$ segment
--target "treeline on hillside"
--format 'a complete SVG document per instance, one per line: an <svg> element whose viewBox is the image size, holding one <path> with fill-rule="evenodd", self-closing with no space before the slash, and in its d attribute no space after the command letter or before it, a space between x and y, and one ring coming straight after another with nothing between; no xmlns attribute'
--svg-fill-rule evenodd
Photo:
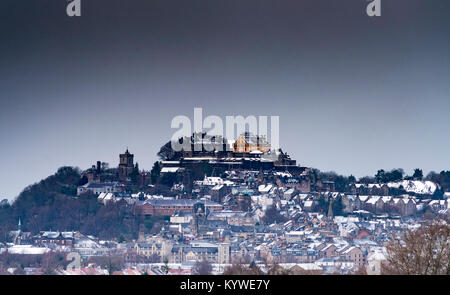
<svg viewBox="0 0 450 295"><path fill-rule="evenodd" d="M11 230L16 230L19 217L22 224L22 230L35 234L42 230L79 231L84 234L94 235L100 238L116 238L122 235L127 239L137 237L139 225L139 220L132 215L131 209L121 202L104 205L98 203L96 196L91 194L86 194L76 197L76 188L79 184L81 177L80 172L77 168L69 167L62 167L53 175L37 183L26 188L18 197L13 204L0 207L0 241L8 240L7 233Z"/></svg>

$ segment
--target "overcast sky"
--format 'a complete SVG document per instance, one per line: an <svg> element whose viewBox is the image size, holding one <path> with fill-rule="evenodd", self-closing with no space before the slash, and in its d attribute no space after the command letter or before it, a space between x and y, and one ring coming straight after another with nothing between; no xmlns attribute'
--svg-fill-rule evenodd
<svg viewBox="0 0 450 295"><path fill-rule="evenodd" d="M378 169L404 168L408 173L419 166L424 172L450 170L450 3L446 0L382 0L382 17L369 18L365 12L366 0L308 0L225 0L82 0L82 16L70 18L65 13L66 0L1 0L0 6L0 148L2 163L0 171L0 197L14 198L27 186L54 173L59 166L70 165L86 169L99 160L118 166L118 155L128 147L141 167L150 170L161 145L168 141L175 131L169 127L175 115L193 116L194 107L202 107L205 115L276 115L280 116L280 144L299 164L358 177L375 174Z"/></svg>

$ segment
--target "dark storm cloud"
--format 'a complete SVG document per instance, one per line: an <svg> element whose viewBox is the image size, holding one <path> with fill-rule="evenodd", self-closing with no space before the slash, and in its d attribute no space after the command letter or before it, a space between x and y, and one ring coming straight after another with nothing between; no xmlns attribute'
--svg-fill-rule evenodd
<svg viewBox="0 0 450 295"><path fill-rule="evenodd" d="M171 137L170 122L173 116L181 114L192 117L193 107L203 107L206 115L280 115L281 146L302 164L359 176L375 173L376 169L402 167L409 171L417 166L427 170L450 169L448 129L450 104L450 18L448 1L382 0L382 17L370 19L365 13L366 0L267 1L222 1L216 0L164 1L138 0L124 1L82 0L82 16L70 18L65 14L66 0L3 0L0 5L1 26L0 61L0 133L2 153L9 155L0 174L0 195L15 196L24 186L53 172L61 165L77 165L84 169L99 159L116 165L118 154L128 146L141 166L149 170L160 145Z"/></svg>

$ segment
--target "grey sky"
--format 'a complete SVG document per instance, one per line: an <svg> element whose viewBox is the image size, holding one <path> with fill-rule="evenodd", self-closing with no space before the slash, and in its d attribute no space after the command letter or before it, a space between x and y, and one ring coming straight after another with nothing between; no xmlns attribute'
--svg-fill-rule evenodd
<svg viewBox="0 0 450 295"><path fill-rule="evenodd" d="M449 137L450 111L450 9L448 1L382 0L382 17L376 18L366 17L364 0L328 1L221 1L217 0L165 1L140 0L126 1L82 0L82 17L70 18L65 15L66 1L42 0L17 1L3 0L0 5L0 149L3 161L0 173L0 197L13 198L25 187L55 172L59 166L71 165L86 169L98 160L118 165L118 154L128 147L142 168L150 170L160 146L169 140L174 130L170 129L171 119L177 115L193 116L193 107L202 107L205 115L280 115L280 145L300 164L357 176L372 175L379 169L403 168L409 173L415 168L439 171L450 168Z"/></svg>

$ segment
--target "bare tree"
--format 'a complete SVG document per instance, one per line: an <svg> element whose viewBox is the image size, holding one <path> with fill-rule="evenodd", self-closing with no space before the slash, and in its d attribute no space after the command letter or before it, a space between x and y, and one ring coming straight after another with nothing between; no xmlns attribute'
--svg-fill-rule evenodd
<svg viewBox="0 0 450 295"><path fill-rule="evenodd" d="M211 275L212 271L212 267L211 263L206 260L201 260L203 261L197 261L194 266L192 272L195 275Z"/></svg>
<svg viewBox="0 0 450 295"><path fill-rule="evenodd" d="M175 156L176 158L177 153L173 150L172 145L172 141L170 141L168 142L160 148L160 150L157 154L160 159L163 160L173 160Z"/></svg>
<svg viewBox="0 0 450 295"><path fill-rule="evenodd" d="M232 265L227 267L224 272L223 275L264 275L264 273L258 265L254 262L253 261L249 263L244 259L239 259L241 260L234 261Z"/></svg>
<svg viewBox="0 0 450 295"><path fill-rule="evenodd" d="M109 274L111 274L115 271L119 271L125 268L125 257L121 255L107 255L105 256L91 256L85 263L85 264L94 263L99 266L109 271Z"/></svg>
<svg viewBox="0 0 450 295"><path fill-rule="evenodd" d="M161 257L157 254L155 253L148 256L140 255L138 255L134 249L132 250L127 250L127 252L125 256L125 261L129 263L157 263L161 261Z"/></svg>
<svg viewBox="0 0 450 295"><path fill-rule="evenodd" d="M395 238L387 245L387 262L382 264L382 270L383 274L420 275L450 275L450 225L444 220L435 220L415 230L408 230L399 238Z"/></svg>
<svg viewBox="0 0 450 295"><path fill-rule="evenodd" d="M284 268L278 264L274 264L269 270L268 268L267 274L270 275L289 275L290 273L290 271L289 270Z"/></svg>

